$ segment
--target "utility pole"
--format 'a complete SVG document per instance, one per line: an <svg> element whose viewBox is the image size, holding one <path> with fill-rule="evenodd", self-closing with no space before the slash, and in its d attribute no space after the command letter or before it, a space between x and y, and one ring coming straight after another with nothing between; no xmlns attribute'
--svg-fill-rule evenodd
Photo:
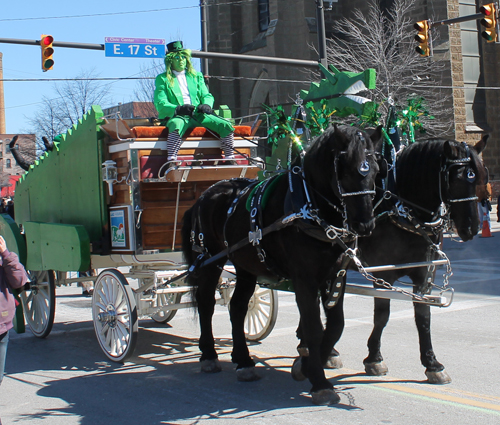
<svg viewBox="0 0 500 425"><path fill-rule="evenodd" d="M327 59L326 40L325 22L324 15L324 4L323 0L315 0L317 7L316 16L318 37L318 41L319 61L323 66L328 67Z"/></svg>
<svg viewBox="0 0 500 425"><path fill-rule="evenodd" d="M202 45L202 51L208 52L208 39L207 16L207 7L206 0L200 0L201 27ZM208 65L208 58L203 58L201 62L201 71L206 78L209 74Z"/></svg>
<svg viewBox="0 0 500 425"><path fill-rule="evenodd" d="M0 134L6 134L5 108L4 97L3 75L3 55L4 54L0 53Z"/></svg>

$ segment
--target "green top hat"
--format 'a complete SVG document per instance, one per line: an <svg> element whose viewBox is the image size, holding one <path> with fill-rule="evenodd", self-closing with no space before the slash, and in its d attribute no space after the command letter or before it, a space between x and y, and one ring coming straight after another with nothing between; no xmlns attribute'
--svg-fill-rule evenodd
<svg viewBox="0 0 500 425"><path fill-rule="evenodd" d="M180 51L184 50L183 44L182 41L173 41L175 42L168 43L166 47L167 47L167 53L179 52Z"/></svg>

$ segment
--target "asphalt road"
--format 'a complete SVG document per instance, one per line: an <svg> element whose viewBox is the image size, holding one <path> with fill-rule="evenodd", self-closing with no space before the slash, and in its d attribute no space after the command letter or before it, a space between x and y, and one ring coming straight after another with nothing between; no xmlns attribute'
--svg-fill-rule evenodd
<svg viewBox="0 0 500 425"><path fill-rule="evenodd" d="M3 424L95 425L134 424L203 424L217 420L224 424L244 421L249 424L437 424L500 424L500 337L500 292L499 271L500 225L492 215L492 238L477 238L467 243L458 243L449 238L445 239L445 249L451 260L454 274L450 281L456 292L453 302L448 308L433 308L432 332L435 352L453 380L451 384L440 386L428 384L419 360L418 343L411 302L393 301L391 319L382 339L382 352L389 369L388 375L382 378L365 376L362 361L367 352L366 341L371 330L372 298L347 294L346 303L347 326L338 347L344 363L343 369L326 371L341 397L340 404L333 406L313 406L308 394L309 382L293 382L289 372L296 353L295 328L299 318L292 293L279 292L279 318L271 335L261 342L250 345L262 379L251 383L237 382L230 358L230 329L227 308L218 306L215 318L215 329L223 370L220 374L208 375L199 372L197 340L199 330L193 310L180 310L170 324L161 326L148 319L141 320L138 343L133 357L123 365L110 362L101 351L95 337L91 317L90 299L82 297L77 286L57 288L56 322L50 336L43 340L34 337L29 330L23 334L11 333L5 378L0 390L0 415Z"/></svg>

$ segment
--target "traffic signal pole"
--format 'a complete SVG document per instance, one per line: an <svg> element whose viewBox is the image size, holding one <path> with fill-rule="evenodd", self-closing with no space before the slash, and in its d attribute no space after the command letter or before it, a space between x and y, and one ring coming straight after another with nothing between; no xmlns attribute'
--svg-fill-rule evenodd
<svg viewBox="0 0 500 425"><path fill-rule="evenodd" d="M449 19L435 22L429 21L431 27L442 25L448 25L456 23L464 22L473 20L477 20L482 18L485 16L481 13L476 13L478 14L468 15L466 16Z"/></svg>
<svg viewBox="0 0 500 425"><path fill-rule="evenodd" d="M266 63L278 65L293 65L308 68L318 68L318 61L271 57L224 53L208 52L192 50L192 57L198 58L235 60L240 61ZM55 47L74 48L94 50L105 50L105 44L98 44L67 42L55 41L51 44ZM5 38L0 38L0 43L31 45L40 45L40 40L9 39Z"/></svg>

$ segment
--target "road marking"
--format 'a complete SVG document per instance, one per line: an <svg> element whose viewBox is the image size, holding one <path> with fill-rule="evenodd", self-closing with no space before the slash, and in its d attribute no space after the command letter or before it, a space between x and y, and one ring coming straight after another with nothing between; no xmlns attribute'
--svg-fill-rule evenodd
<svg viewBox="0 0 500 425"><path fill-rule="evenodd" d="M398 384L390 381L401 382L401 379L385 376L369 377L361 378L360 376L364 371L343 368L339 370L325 370L325 374L328 379L334 379L339 377L339 374L351 374L352 376L343 378L337 382L337 386L341 385L345 382L351 382L354 384L368 385L371 389L390 391L397 394L420 398L430 401L454 405L469 409L476 409L489 414L500 415L500 397L489 395L485 395L464 391L457 389L450 389L439 386L432 386L433 390L426 390L418 388L413 388L408 386L411 382L407 384ZM278 369L288 370L292 367L293 360L288 357L277 357L268 353L251 349L252 353L261 356L260 362ZM378 381L383 380L388 382L372 382L376 379ZM433 385L423 382L422 385Z"/></svg>

